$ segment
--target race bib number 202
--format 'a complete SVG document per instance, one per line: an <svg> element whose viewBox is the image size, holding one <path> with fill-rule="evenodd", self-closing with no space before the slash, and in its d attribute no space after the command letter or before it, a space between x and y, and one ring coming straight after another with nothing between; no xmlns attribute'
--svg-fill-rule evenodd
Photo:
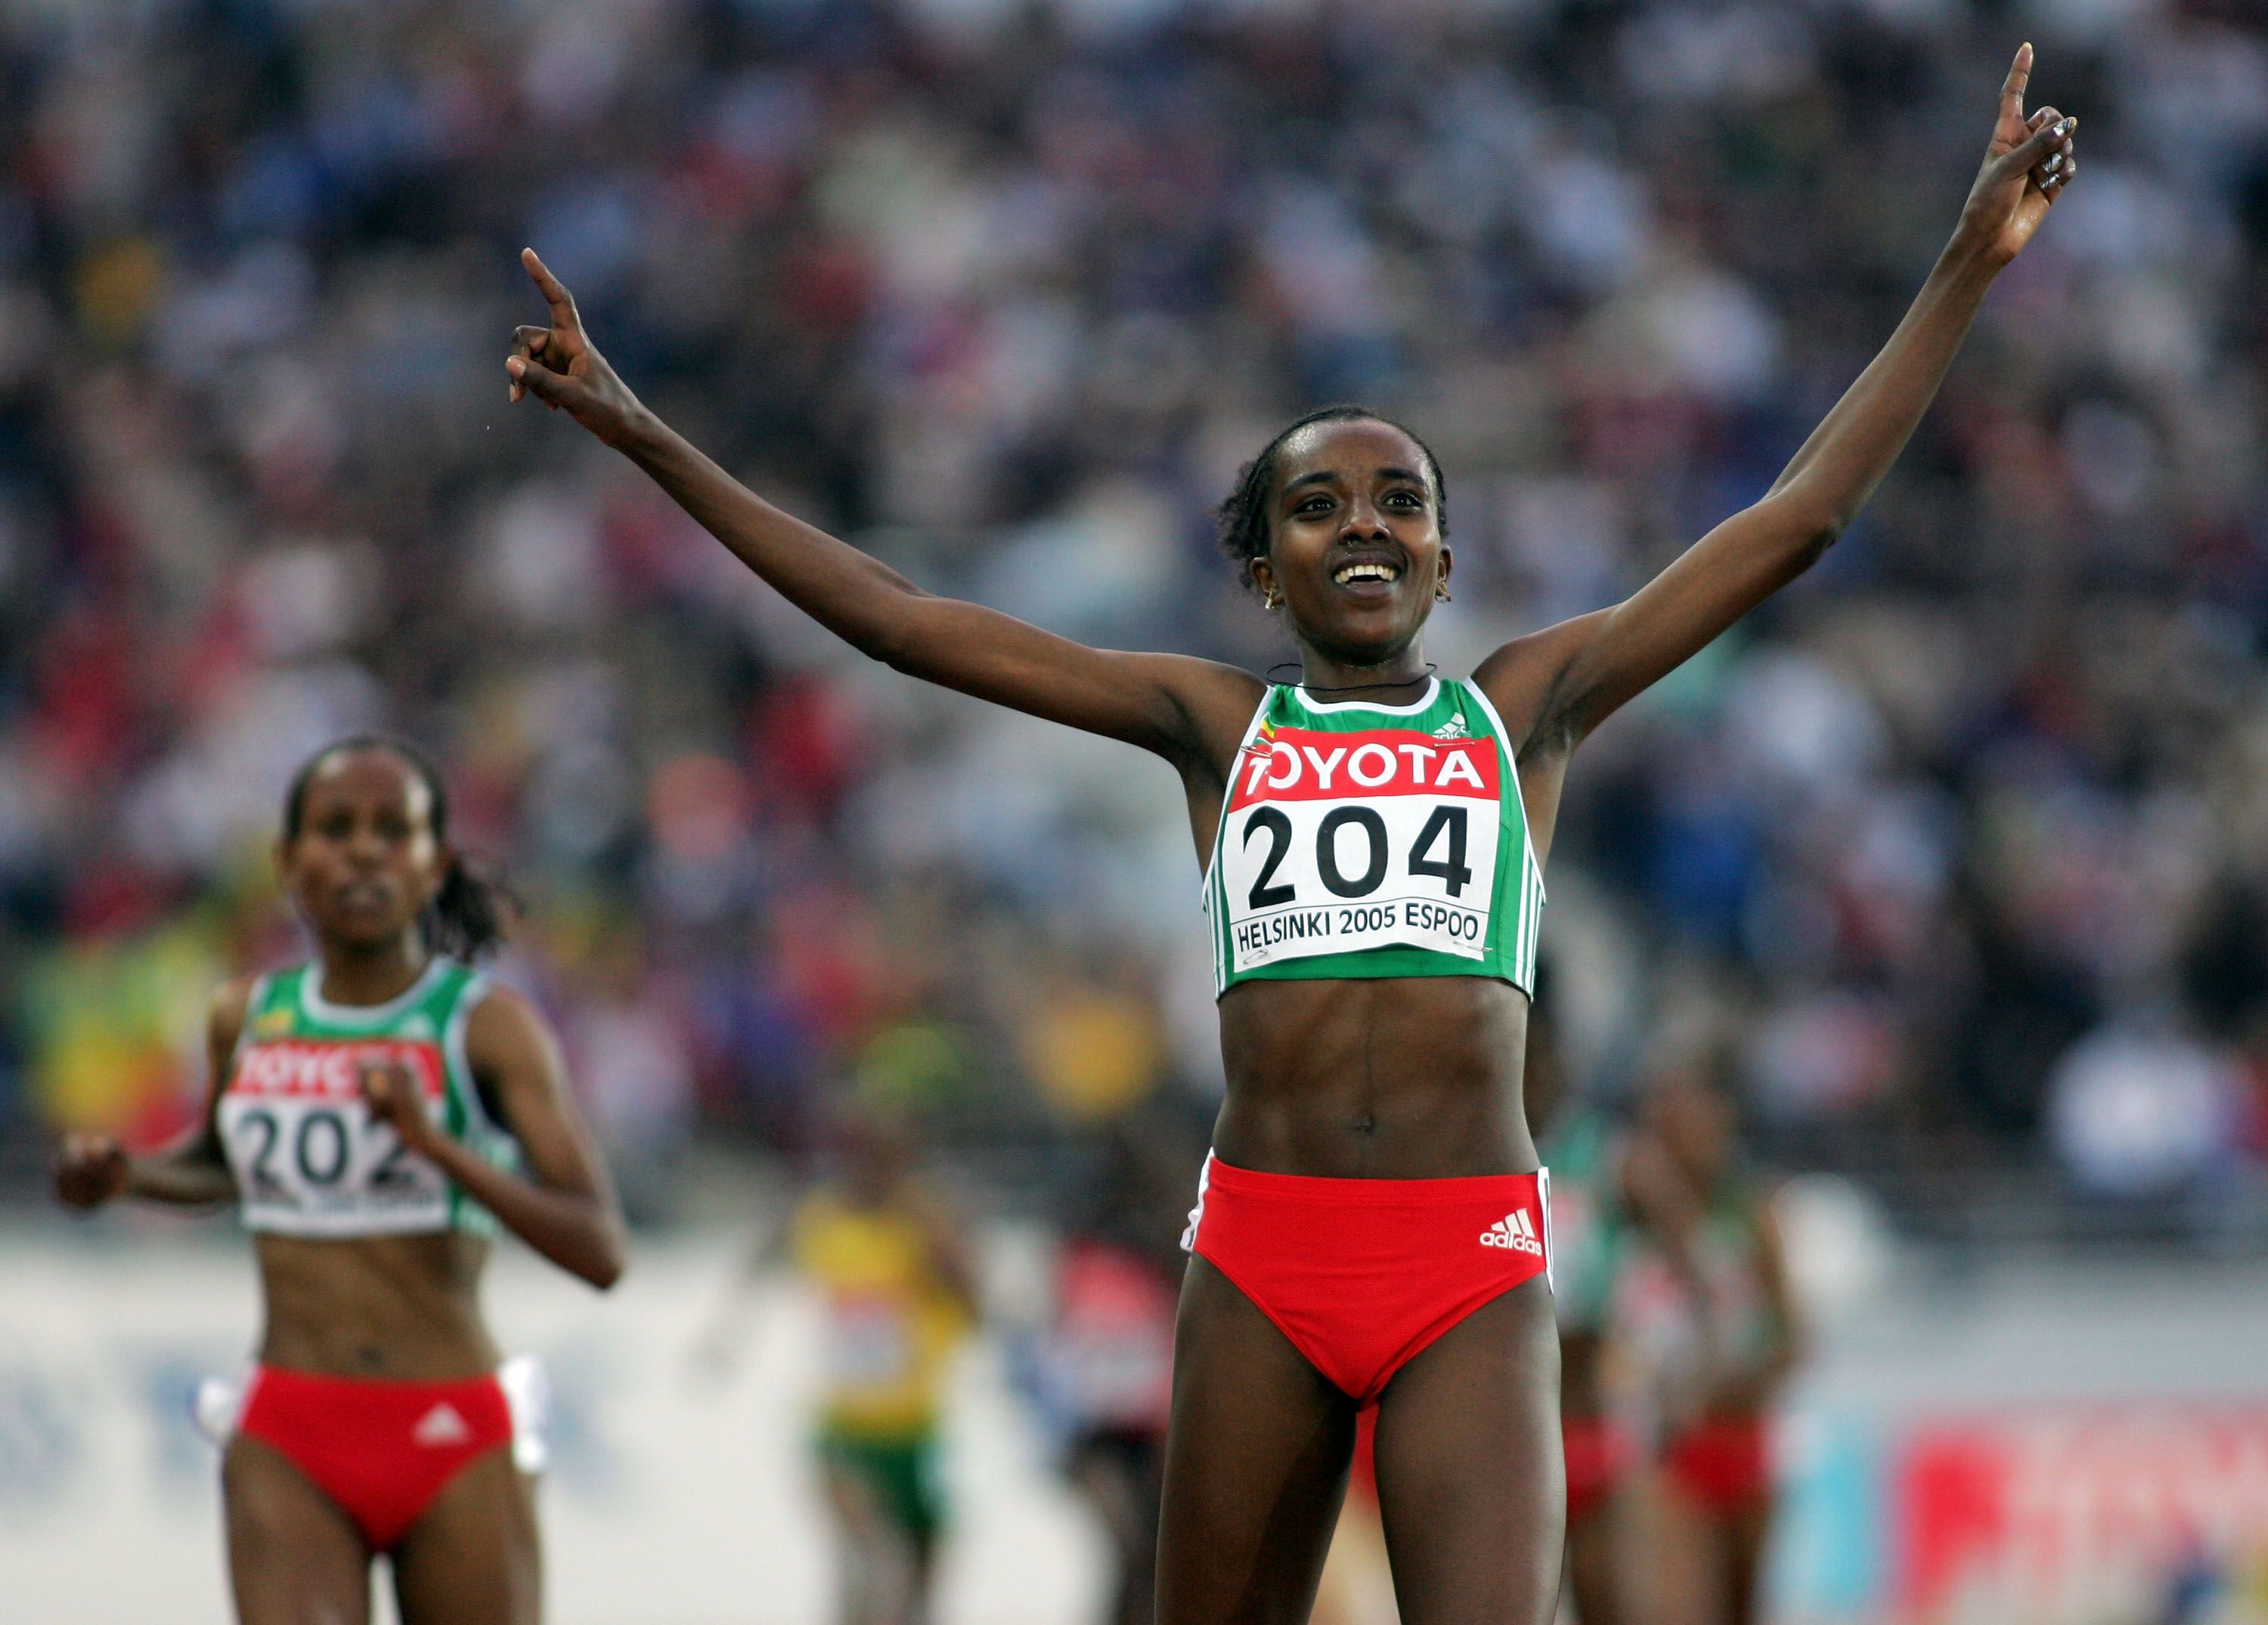
<svg viewBox="0 0 2268 1625"><path fill-rule="evenodd" d="M1284 960L1404 945L1475 960L1486 951L1499 835L1501 778L1496 744L1490 739L1441 739L1408 731L1323 732L1286 727L1256 739L1239 760L1224 841L1223 868L1231 954L1237 974Z"/></svg>
<svg viewBox="0 0 2268 1625"><path fill-rule="evenodd" d="M382 1228L388 1224L423 1224L447 1210L448 1187L438 1166L409 1151L389 1125L373 1120L361 1092L360 1070L370 1062L406 1066L431 1112L438 1113L444 1091L442 1056L435 1045L390 1040L289 1040L255 1044L242 1055L219 1106L220 1129L250 1217L300 1228L318 1228L328 1223Z"/></svg>

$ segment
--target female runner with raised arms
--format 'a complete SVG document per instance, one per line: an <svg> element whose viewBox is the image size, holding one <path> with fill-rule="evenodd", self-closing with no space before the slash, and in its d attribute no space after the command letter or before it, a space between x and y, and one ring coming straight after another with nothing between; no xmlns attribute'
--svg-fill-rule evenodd
<svg viewBox="0 0 2268 1625"><path fill-rule="evenodd" d="M566 1091L556 1043L531 1004L473 968L500 934L496 901L448 845L442 781L424 760L397 741L359 738L330 746L303 767L288 792L278 863L318 950L311 962L221 988L208 1024L212 1088L204 1121L187 1142L158 1157L130 1157L102 1136L72 1136L57 1166L58 1195L73 1207L93 1208L119 1196L200 1207L239 1201L257 1242L266 1321L256 1368L234 1405L208 1423L227 1438L222 1475L232 1585L243 1625L363 1625L370 1617L370 1562L387 1553L404 1625L528 1625L541 1616L538 1546L531 1483L541 1394L525 1362L502 1363L479 1311L478 1284L497 1220L561 1268L605 1289L623 1269L624 1228L602 1166Z"/></svg>
<svg viewBox="0 0 2268 1625"><path fill-rule="evenodd" d="M1359 1403L1377 1402L1376 1474L1401 1611L1409 1625L1547 1621L1558 1588L1563 1478L1543 1192L1518 1089L1542 877L1571 751L1596 724L1805 569L1851 520L1912 432L1997 274L2026 244L2073 172L2071 120L2022 111L2029 47L2008 72L1987 155L1949 243L1896 332L1758 503L1723 522L1628 600L1507 643L1462 681L1430 676L1420 634L1452 576L1440 469L1415 436L1365 411L1339 408L1297 422L1261 452L1223 510L1224 539L1267 605L1287 612L1305 680L1285 688L1192 657L1094 651L977 606L937 597L749 493L644 408L591 345L569 293L530 250L523 261L550 306L549 327L519 328L506 364L512 400L532 393L625 454L767 583L854 647L911 675L1153 751L1180 772L1206 879L1227 1089L1194 1224L1180 1314L1160 1559L1159 1618L1167 1625L1304 1620L1344 1482Z"/></svg>

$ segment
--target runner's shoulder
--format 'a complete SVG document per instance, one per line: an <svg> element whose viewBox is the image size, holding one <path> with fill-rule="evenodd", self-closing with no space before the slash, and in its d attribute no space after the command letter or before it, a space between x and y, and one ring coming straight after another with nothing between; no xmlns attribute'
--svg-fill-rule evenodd
<svg viewBox="0 0 2268 1625"><path fill-rule="evenodd" d="M254 992L261 978L251 974L225 980L216 988L209 1003L207 1026L209 1041L215 1049L224 1052L233 1048L247 1022Z"/></svg>
<svg viewBox="0 0 2268 1625"><path fill-rule="evenodd" d="M1143 658L1157 664L1159 680L1179 712L1187 745L1209 767L1225 777L1233 757L1270 686L1261 677L1232 664L1194 656L1161 653Z"/></svg>

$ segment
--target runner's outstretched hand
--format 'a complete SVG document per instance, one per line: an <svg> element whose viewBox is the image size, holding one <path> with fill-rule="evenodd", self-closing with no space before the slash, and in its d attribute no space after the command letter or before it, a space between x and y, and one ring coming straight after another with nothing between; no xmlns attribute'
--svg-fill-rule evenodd
<svg viewBox="0 0 2268 1625"><path fill-rule="evenodd" d="M74 1133L66 1136L55 1166L55 1180L57 1196L67 1206L85 1210L99 1207L124 1193L130 1172L126 1154L114 1139L104 1135Z"/></svg>
<svg viewBox="0 0 2268 1625"><path fill-rule="evenodd" d="M1999 112L1986 158L1964 206L1955 236L1995 265L2006 265L2022 250L2077 170L2073 133L2079 121L2046 107L2026 117L2021 105L2035 54L2028 42L2018 49L2000 92Z"/></svg>
<svg viewBox="0 0 2268 1625"><path fill-rule="evenodd" d="M509 399L515 403L530 393L552 409L563 409L602 442L620 447L644 408L586 338L572 295L547 268L532 247L523 249L521 261L549 306L550 325L518 327L505 367L511 380Z"/></svg>

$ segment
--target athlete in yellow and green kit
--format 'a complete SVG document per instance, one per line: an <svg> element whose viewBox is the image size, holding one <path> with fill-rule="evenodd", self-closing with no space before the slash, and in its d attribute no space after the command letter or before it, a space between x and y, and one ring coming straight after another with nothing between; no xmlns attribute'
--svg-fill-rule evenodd
<svg viewBox="0 0 2268 1625"><path fill-rule="evenodd" d="M840 1168L803 1196L785 1228L765 1239L750 1257L750 1283L785 1262L820 1301L823 1388L815 1444L841 1544L841 1616L845 1625L915 1625L926 1617L926 1599L947 1511L940 1474L940 1429L952 1365L976 1320L976 1299L965 1238L947 1210L925 1192L915 1170L915 1143L907 1123L889 1111L858 1103L846 1111L839 1132ZM722 1364L736 1336L728 1318L709 1334L708 1358Z"/></svg>

